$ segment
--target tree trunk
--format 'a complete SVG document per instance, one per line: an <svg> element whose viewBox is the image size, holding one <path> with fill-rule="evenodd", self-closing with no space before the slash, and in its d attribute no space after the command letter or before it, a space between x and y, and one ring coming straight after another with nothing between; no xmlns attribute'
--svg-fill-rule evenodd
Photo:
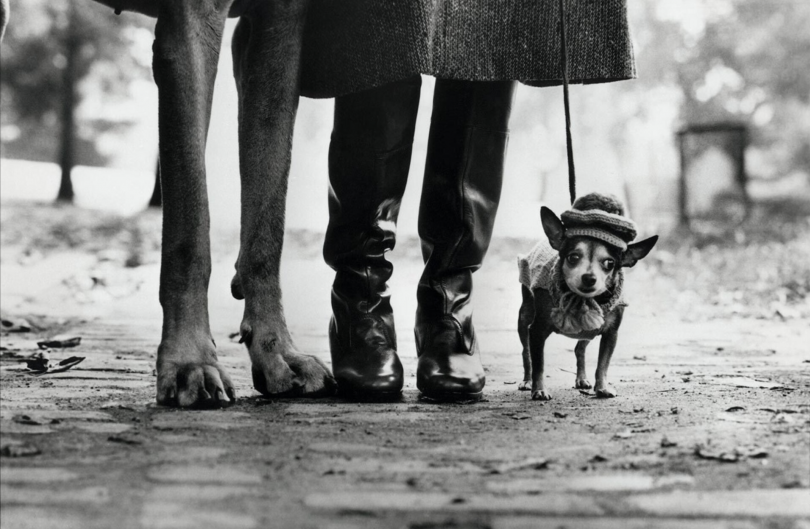
<svg viewBox="0 0 810 529"><path fill-rule="evenodd" d="M78 37L75 33L74 13L75 3L71 2L69 9L69 23L65 53L66 63L63 73L60 144L60 160L61 178L59 191L57 197L57 202L73 202L74 194L71 178L71 172L74 165L75 153L75 108L77 100L77 87L76 70L79 47Z"/></svg>
<svg viewBox="0 0 810 529"><path fill-rule="evenodd" d="M148 207L162 208L162 195L160 175L160 161L158 160L155 173L155 182L152 195L149 201Z"/></svg>

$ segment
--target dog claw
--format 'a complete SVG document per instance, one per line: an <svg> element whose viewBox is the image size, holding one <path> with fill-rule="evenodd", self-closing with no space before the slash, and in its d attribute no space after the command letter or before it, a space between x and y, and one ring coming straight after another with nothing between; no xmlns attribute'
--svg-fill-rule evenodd
<svg viewBox="0 0 810 529"><path fill-rule="evenodd" d="M536 390L532 392L532 400L538 400L547 401L552 399L552 397L550 393L546 391L542 390Z"/></svg>
<svg viewBox="0 0 810 529"><path fill-rule="evenodd" d="M606 388L599 388L595 390L596 398L612 398L616 397L616 393L611 386Z"/></svg>
<svg viewBox="0 0 810 529"><path fill-rule="evenodd" d="M582 378L583 379L577 379L575 383L575 388L577 389L588 390L592 388L592 386L590 382L586 379Z"/></svg>

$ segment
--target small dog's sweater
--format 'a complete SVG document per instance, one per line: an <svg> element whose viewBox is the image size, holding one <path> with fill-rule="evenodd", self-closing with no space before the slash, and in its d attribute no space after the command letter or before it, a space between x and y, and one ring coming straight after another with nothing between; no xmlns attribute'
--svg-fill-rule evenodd
<svg viewBox="0 0 810 529"><path fill-rule="evenodd" d="M623 270L617 270L610 299L605 303L599 304L593 299L584 298L570 291L565 282L562 272L562 263L559 255L544 238L526 256L518 256L519 277L521 284L533 291L540 289L546 290L550 296L554 307L551 318L559 333L579 340L590 340L599 334L604 322L605 316L618 306L627 306L622 297Z"/></svg>

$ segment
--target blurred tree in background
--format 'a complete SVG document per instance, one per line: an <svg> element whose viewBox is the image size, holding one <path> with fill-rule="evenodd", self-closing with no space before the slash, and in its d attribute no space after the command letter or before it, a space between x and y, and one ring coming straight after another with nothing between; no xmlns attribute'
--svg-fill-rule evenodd
<svg viewBox="0 0 810 529"><path fill-rule="evenodd" d="M680 121L691 124L724 121L742 122L751 125L753 147L767 151L767 160L757 176L776 177L798 170L810 175L810 2L802 0L658 0L631 3L634 35L639 44L638 62L639 76L635 89L641 91L664 85L675 86L681 94Z"/></svg>
<svg viewBox="0 0 810 529"><path fill-rule="evenodd" d="M137 60L131 52L132 41L154 21L135 15L115 16L112 10L89 0L27 0L15 3L4 43L0 79L2 90L2 124L3 156L10 158L20 158L39 161L57 161L62 169L58 201L72 201L71 169L76 165L105 165L106 159L98 150L98 139L103 133L125 127L132 123L103 116L90 117L81 115L76 109L93 98L105 100L126 97L130 82L150 76L149 66Z"/></svg>

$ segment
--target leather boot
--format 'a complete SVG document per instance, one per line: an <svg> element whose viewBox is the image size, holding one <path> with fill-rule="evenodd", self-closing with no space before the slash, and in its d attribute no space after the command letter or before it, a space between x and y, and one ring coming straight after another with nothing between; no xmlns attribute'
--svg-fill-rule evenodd
<svg viewBox="0 0 810 529"><path fill-rule="evenodd" d="M399 397L403 386L403 368L398 356L394 321L387 282L394 268L384 253L394 248L396 222L409 171L414 131L422 79L418 77L336 98L334 127L329 154L329 206L330 218L324 245L324 260L336 271L331 300L333 312L329 332L333 371L340 393L351 398L366 400L382 400Z"/></svg>
<svg viewBox="0 0 810 529"><path fill-rule="evenodd" d="M481 82L437 80L436 84L426 166L419 215L419 230L425 267L417 289L418 304L415 331L418 358L417 386L425 399L443 401L475 401L481 399L486 379L473 326L471 305L472 273L481 266L490 242L501 190L504 160L508 137L508 122L514 90L514 82Z"/></svg>

